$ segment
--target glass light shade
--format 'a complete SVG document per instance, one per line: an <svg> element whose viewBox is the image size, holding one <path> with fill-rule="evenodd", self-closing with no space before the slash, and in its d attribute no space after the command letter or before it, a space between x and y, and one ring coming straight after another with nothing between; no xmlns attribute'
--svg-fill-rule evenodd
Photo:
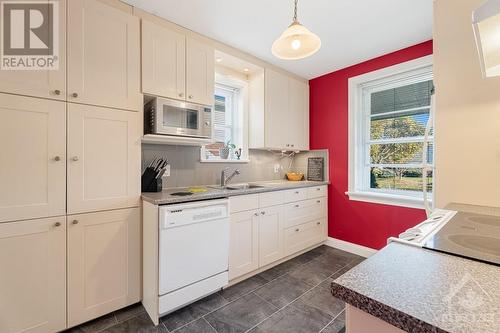
<svg viewBox="0 0 500 333"><path fill-rule="evenodd" d="M479 55L482 72L484 77L489 77L500 76L500 0L489 0L476 10L473 13L473 17L472 18L475 37Z"/></svg>
<svg viewBox="0 0 500 333"><path fill-rule="evenodd" d="M281 35L277 40L275 40L272 46L272 51L273 55L281 59L292 60L304 58L313 54L319 50L321 46L321 42L320 38L298 22L293 22Z"/></svg>

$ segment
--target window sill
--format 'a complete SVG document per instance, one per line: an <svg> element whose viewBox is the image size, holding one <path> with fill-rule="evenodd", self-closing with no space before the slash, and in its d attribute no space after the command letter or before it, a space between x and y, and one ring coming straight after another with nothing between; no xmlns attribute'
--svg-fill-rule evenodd
<svg viewBox="0 0 500 333"><path fill-rule="evenodd" d="M396 206L411 208L424 209L424 199L416 197L385 193L380 193L364 191L357 191L355 192L346 192L345 194L348 196L350 200L380 204ZM429 205L433 204L431 200L429 200Z"/></svg>
<svg viewBox="0 0 500 333"><path fill-rule="evenodd" d="M251 161L247 159L237 160L226 159L214 160L210 160L202 159L201 158L200 163L236 163L236 164L240 163L240 164L244 163L248 163Z"/></svg>

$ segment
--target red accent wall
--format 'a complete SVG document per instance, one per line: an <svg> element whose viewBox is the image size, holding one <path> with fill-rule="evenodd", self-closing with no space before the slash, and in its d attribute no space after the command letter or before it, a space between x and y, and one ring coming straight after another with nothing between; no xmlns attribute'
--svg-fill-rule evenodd
<svg viewBox="0 0 500 333"><path fill-rule="evenodd" d="M345 193L348 188L348 78L432 54L433 47L432 40L423 43L407 48L310 80L310 143L311 149L329 149L329 177L331 184L329 188L329 200L328 204L329 212L328 233L330 237L376 249L384 247L389 236L395 236L426 218L424 210L354 201L350 201Z"/></svg>

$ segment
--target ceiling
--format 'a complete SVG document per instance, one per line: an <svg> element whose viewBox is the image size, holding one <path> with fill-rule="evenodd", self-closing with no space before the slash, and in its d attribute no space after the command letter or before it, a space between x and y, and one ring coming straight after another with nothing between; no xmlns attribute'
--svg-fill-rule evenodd
<svg viewBox="0 0 500 333"><path fill-rule="evenodd" d="M247 52L266 61L303 77L309 79L397 50L428 40L432 38L432 0L301 0L298 4L298 20L320 37L322 41L322 48L311 57L300 60L279 60L271 54L271 44L291 22L293 14L293 0L121 0L125 2L162 17L177 24Z"/></svg>

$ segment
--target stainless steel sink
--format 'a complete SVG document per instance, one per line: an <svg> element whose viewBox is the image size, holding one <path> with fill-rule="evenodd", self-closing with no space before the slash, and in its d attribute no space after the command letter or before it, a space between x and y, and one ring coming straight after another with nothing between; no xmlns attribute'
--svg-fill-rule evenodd
<svg viewBox="0 0 500 333"><path fill-rule="evenodd" d="M262 188L265 186L255 184L243 183L241 184L231 184L223 187L221 186L209 186L212 188L222 190L242 190L249 189Z"/></svg>

